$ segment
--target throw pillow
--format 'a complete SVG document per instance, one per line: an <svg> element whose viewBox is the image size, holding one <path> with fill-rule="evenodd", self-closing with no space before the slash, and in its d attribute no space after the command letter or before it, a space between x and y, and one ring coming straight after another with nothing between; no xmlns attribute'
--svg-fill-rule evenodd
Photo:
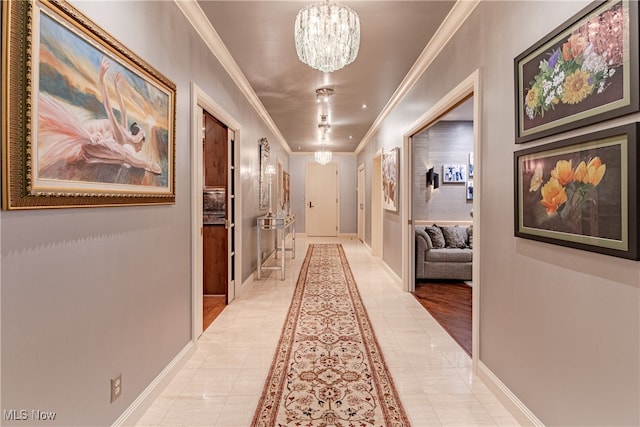
<svg viewBox="0 0 640 427"><path fill-rule="evenodd" d="M444 237L445 243L447 248L466 248L467 246L466 239L467 241L466 231L465 229L457 226L451 227L441 227L442 233Z"/></svg>
<svg viewBox="0 0 640 427"><path fill-rule="evenodd" d="M433 248L436 249L445 248L445 240L443 234L441 230L438 226L434 225L435 226L429 226L425 227L425 231L429 236L431 240Z"/></svg>

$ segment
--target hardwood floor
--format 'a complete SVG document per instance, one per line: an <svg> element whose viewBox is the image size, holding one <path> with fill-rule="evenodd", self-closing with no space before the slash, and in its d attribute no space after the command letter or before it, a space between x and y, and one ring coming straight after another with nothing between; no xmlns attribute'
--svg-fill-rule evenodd
<svg viewBox="0 0 640 427"><path fill-rule="evenodd" d="M226 306L225 301L226 297L223 295L203 295L203 330L206 330Z"/></svg>
<svg viewBox="0 0 640 427"><path fill-rule="evenodd" d="M464 350L470 355L472 351L472 287L462 282L453 281L449 282L445 281L431 281L429 282L417 282L414 294L416 298Z"/></svg>

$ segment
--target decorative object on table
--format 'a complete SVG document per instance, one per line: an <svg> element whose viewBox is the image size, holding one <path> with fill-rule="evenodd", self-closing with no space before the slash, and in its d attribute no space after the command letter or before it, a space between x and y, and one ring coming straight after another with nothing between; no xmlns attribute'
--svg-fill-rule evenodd
<svg viewBox="0 0 640 427"><path fill-rule="evenodd" d="M295 19L294 32L296 50L300 60L311 67L323 72L331 72L341 69L355 60L358 53L360 41L360 24L358 14L350 8L339 3L328 1L314 3L305 7L299 11Z"/></svg>
<svg viewBox="0 0 640 427"><path fill-rule="evenodd" d="M264 137L259 140L259 166L260 170L259 183L259 209L264 210L269 209L269 203L268 184L266 170L267 167L270 163L270 148L269 143L266 137Z"/></svg>
<svg viewBox="0 0 640 427"><path fill-rule="evenodd" d="M155 204L175 203L175 118L176 86L152 67L90 20L67 2L42 0L2 2L3 26L2 92L3 96L2 163L4 171L3 190L3 209L14 209Z"/></svg>
<svg viewBox="0 0 640 427"><path fill-rule="evenodd" d="M605 2L594 2L564 23L520 55L514 59L516 91L516 144L569 130L634 112L639 110L638 59L638 2L626 0L612 0Z"/></svg>
<svg viewBox="0 0 640 427"><path fill-rule="evenodd" d="M474 196L473 189L474 189L473 184L473 179L471 178L469 178L466 183L466 199L469 200L473 200Z"/></svg>
<svg viewBox="0 0 640 427"><path fill-rule="evenodd" d="M398 158L399 148L397 147L383 153L382 158L382 174L383 196L383 206L385 210L394 211L394 212L398 210L398 187L397 182L398 176Z"/></svg>
<svg viewBox="0 0 640 427"><path fill-rule="evenodd" d="M272 196L273 178L276 174L276 168L270 161L265 168L265 174L267 182L268 192L267 191L268 205L268 211L266 215L268 218L274 215L272 204L273 197Z"/></svg>
<svg viewBox="0 0 640 427"><path fill-rule="evenodd" d="M639 259L638 244L638 153L639 124L634 123L532 148L514 153L515 187L515 235L521 237L629 259Z"/></svg>
<svg viewBox="0 0 640 427"><path fill-rule="evenodd" d="M443 167L443 183L464 183L466 180L466 165L462 164L444 164Z"/></svg>
<svg viewBox="0 0 640 427"><path fill-rule="evenodd" d="M304 259L274 357L252 421L251 426L301 425L308 426L385 426L408 427L410 423L399 396L379 345L342 246L338 244L310 244Z"/></svg>

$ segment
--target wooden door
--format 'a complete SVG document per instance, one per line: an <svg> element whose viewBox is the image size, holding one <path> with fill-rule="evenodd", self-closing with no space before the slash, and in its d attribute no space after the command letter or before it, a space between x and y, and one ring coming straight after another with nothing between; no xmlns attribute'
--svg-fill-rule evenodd
<svg viewBox="0 0 640 427"><path fill-rule="evenodd" d="M203 224L203 295L228 295L228 235L225 222L213 225ZM227 188L228 180L228 128L223 124L205 111L203 117L204 136L203 140L204 188L219 187Z"/></svg>

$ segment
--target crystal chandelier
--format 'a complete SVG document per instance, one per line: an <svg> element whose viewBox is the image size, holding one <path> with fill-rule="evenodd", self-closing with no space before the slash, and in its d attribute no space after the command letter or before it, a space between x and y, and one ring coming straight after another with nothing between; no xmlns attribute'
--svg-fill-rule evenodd
<svg viewBox="0 0 640 427"><path fill-rule="evenodd" d="M320 151L315 151L315 161L321 165L325 165L331 162L332 158L332 152L325 150L326 146L326 142L328 138L328 134L330 131L330 126L327 115L320 115L321 121L318 125L321 135L322 146Z"/></svg>
<svg viewBox="0 0 640 427"><path fill-rule="evenodd" d="M325 165L331 162L332 158L332 152L330 151L325 151L324 145L321 150L322 151L316 151L315 154L315 161L321 165Z"/></svg>
<svg viewBox="0 0 640 427"><path fill-rule="evenodd" d="M299 59L306 64L313 68L323 72L331 72L341 69L355 60L358 53L360 40L360 24L358 14L350 8L341 4L328 1L309 5L300 10L296 17L294 31L296 48Z"/></svg>

